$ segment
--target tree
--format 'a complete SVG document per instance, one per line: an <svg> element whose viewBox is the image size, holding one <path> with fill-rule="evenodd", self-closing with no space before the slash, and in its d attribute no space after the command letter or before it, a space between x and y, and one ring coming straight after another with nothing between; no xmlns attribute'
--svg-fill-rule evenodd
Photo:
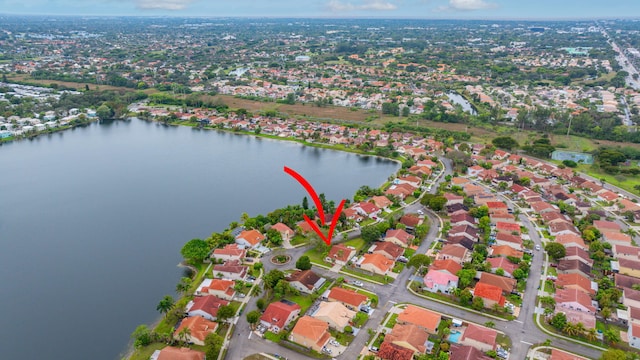
<svg viewBox="0 0 640 360"><path fill-rule="evenodd" d="M151 332L147 325L142 324L137 327L131 335L131 338L134 339L134 347L138 348L149 345L152 341Z"/></svg>
<svg viewBox="0 0 640 360"><path fill-rule="evenodd" d="M518 142L514 139L510 137L506 136L501 136L503 137L497 137L492 140L492 143L495 147L508 150L511 150L518 147L519 146Z"/></svg>
<svg viewBox="0 0 640 360"><path fill-rule="evenodd" d="M209 246L206 241L199 239L192 239L183 246L181 250L181 255L189 262L194 264L201 262L209 255L210 251Z"/></svg>
<svg viewBox="0 0 640 360"><path fill-rule="evenodd" d="M447 199L443 196L434 196L434 197L430 199L428 205L432 210L437 211L441 211L444 207L447 202Z"/></svg>
<svg viewBox="0 0 640 360"><path fill-rule="evenodd" d="M627 360L627 356L623 350L615 349L607 349L607 350L603 352L600 358L600 360Z"/></svg>
<svg viewBox="0 0 640 360"><path fill-rule="evenodd" d="M271 289L275 288L275 287L279 281L285 278L285 276L283 272L279 270L275 269L268 272L268 273L264 275L264 285L265 289Z"/></svg>
<svg viewBox="0 0 640 360"><path fill-rule="evenodd" d="M366 226L361 228L361 236L364 240L368 242L372 242L378 240L379 240L382 235L382 233L378 228L377 226Z"/></svg>
<svg viewBox="0 0 640 360"><path fill-rule="evenodd" d="M551 318L550 323L554 328L561 331L564 330L567 324L567 319L565 314L560 312L558 313L557 313Z"/></svg>
<svg viewBox="0 0 640 360"><path fill-rule="evenodd" d="M566 255L566 249L562 244L554 242L550 242L545 246L545 250L551 258L557 261L562 258Z"/></svg>
<svg viewBox="0 0 640 360"><path fill-rule="evenodd" d="M477 272L473 269L462 269L457 272L456 275L459 279L458 280L458 286L462 289L466 288L470 285L474 278Z"/></svg>
<svg viewBox="0 0 640 360"><path fill-rule="evenodd" d="M484 325L489 328L493 328L495 327L495 323L492 321L486 321Z"/></svg>
<svg viewBox="0 0 640 360"><path fill-rule="evenodd" d="M302 203L302 207L305 211L306 210L308 209L308 199L305 195L305 197L303 197Z"/></svg>
<svg viewBox="0 0 640 360"><path fill-rule="evenodd" d="M115 113L112 108L105 104L102 104L102 105L98 107L96 111L96 115L102 120L105 120L112 119Z"/></svg>
<svg viewBox="0 0 640 360"><path fill-rule="evenodd" d="M246 314L246 318L252 329L255 329L255 326L258 322L261 316L261 314L259 311L255 310L252 311Z"/></svg>
<svg viewBox="0 0 640 360"><path fill-rule="evenodd" d="M161 301L160 301L155 309L166 316L171 309L173 308L174 304L175 303L173 298L169 295L165 295Z"/></svg>
<svg viewBox="0 0 640 360"><path fill-rule="evenodd" d="M614 345L621 341L620 335L618 330L615 329L610 327L605 330L603 334L605 339L606 339L609 344Z"/></svg>
<svg viewBox="0 0 640 360"><path fill-rule="evenodd" d="M495 274L500 276L504 276L505 272L504 269L500 268L497 268L495 272Z"/></svg>
<svg viewBox="0 0 640 360"><path fill-rule="evenodd" d="M235 315L235 311L233 307L229 305L223 305L218 308L217 316L217 320L221 322L225 322L227 319L231 318Z"/></svg>
<svg viewBox="0 0 640 360"><path fill-rule="evenodd" d="M482 310L484 307L484 302L482 298L478 296L477 296L473 298L472 303L472 308L476 310Z"/></svg>
<svg viewBox="0 0 640 360"><path fill-rule="evenodd" d="M192 280L191 278L187 277L182 277L180 281L176 286L176 292L179 294L186 295L189 291L191 286Z"/></svg>
<svg viewBox="0 0 640 360"><path fill-rule="evenodd" d="M431 258L428 256L424 254L414 254L410 259L406 265L417 269L418 268L422 266L429 266L431 263Z"/></svg>
<svg viewBox="0 0 640 360"><path fill-rule="evenodd" d="M471 291L467 288L463 290L460 295L460 300L461 304L465 306L470 304L473 298L473 293L472 295Z"/></svg>
<svg viewBox="0 0 640 360"><path fill-rule="evenodd" d="M280 232L274 229L269 229L267 232L267 239L268 237L270 243L275 246L279 246L281 245L283 241L282 236Z"/></svg>
<svg viewBox="0 0 640 360"><path fill-rule="evenodd" d="M224 341L223 337L215 333L209 333L205 339L205 350L206 358L211 359L217 359L222 348Z"/></svg>
<svg viewBox="0 0 640 360"><path fill-rule="evenodd" d="M264 311L266 308L266 302L264 298L259 298L256 303L256 305L260 311Z"/></svg>
<svg viewBox="0 0 640 360"><path fill-rule="evenodd" d="M311 269L312 265L309 257L305 255L306 256L302 256L297 260L295 265L297 269L303 270L307 270Z"/></svg>

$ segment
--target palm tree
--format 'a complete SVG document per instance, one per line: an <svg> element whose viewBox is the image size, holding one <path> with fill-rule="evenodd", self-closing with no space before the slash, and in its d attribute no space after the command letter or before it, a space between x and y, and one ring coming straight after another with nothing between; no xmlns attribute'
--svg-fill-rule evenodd
<svg viewBox="0 0 640 360"><path fill-rule="evenodd" d="M597 333L595 329L594 328L590 328L585 334L586 338L590 341L595 341L597 338Z"/></svg>
<svg viewBox="0 0 640 360"><path fill-rule="evenodd" d="M165 295L161 301L159 303L156 308L156 310L165 315L165 317L166 317L169 311L173 308L174 304L174 299L169 295Z"/></svg>
<svg viewBox="0 0 640 360"><path fill-rule="evenodd" d="M576 334L579 335L584 335L584 334L587 330L584 325L583 323L579 322L575 325Z"/></svg>
<svg viewBox="0 0 640 360"><path fill-rule="evenodd" d="M191 278L187 277L182 277L180 281L176 286L176 291L178 294L185 295L189 292L191 286L192 280Z"/></svg>
<svg viewBox="0 0 640 360"><path fill-rule="evenodd" d="M608 341L610 345L614 345L619 342L621 341L620 336L618 331L613 328L607 328L604 332L604 338Z"/></svg>
<svg viewBox="0 0 640 360"><path fill-rule="evenodd" d="M188 340L191 334L191 332L190 328L186 327L180 331L178 335L179 339L185 343L186 345L188 342Z"/></svg>
<svg viewBox="0 0 640 360"><path fill-rule="evenodd" d="M572 336L576 334L576 328L574 324L569 322L567 322L563 328L562 330L569 335Z"/></svg>

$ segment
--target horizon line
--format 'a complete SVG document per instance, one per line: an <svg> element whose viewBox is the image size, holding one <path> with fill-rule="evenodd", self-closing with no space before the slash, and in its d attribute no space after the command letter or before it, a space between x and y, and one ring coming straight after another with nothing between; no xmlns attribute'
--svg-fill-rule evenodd
<svg viewBox="0 0 640 360"><path fill-rule="evenodd" d="M16 17L20 16L31 17L69 17L120 18L182 18L205 19L287 19L340 20L420 20L459 21L546 21L554 22L569 21L588 21L611 20L631 20L640 21L640 16L621 16L599 17L552 17L544 18L502 17L466 18L415 17L403 16L393 17L381 16L308 16L246 15L230 15L226 16L220 15L215 16L197 15L158 14L154 15L135 15L127 14L123 15L73 14L43 14L21 13L0 13L0 16Z"/></svg>

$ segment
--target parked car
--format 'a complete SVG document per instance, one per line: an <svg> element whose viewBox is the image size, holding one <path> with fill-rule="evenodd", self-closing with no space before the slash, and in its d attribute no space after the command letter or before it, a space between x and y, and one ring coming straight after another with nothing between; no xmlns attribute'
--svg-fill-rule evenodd
<svg viewBox="0 0 640 360"><path fill-rule="evenodd" d="M353 280L353 285L356 286L361 287L365 285L360 281L356 280L354 282Z"/></svg>

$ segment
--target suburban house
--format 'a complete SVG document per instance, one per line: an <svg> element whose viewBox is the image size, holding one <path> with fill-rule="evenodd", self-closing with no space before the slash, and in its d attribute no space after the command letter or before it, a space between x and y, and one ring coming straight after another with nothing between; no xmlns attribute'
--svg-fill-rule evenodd
<svg viewBox="0 0 640 360"><path fill-rule="evenodd" d="M449 230L448 235L451 236L463 236L473 241L477 241L478 239L477 229L475 227L468 225L457 225L459 226L455 226Z"/></svg>
<svg viewBox="0 0 640 360"><path fill-rule="evenodd" d="M622 303L626 306L631 307L640 308L640 291L629 288L624 288L622 292Z"/></svg>
<svg viewBox="0 0 640 360"><path fill-rule="evenodd" d="M346 246L342 244L337 244L332 246L325 260L329 262L345 266L351 258L356 255L356 249L352 247Z"/></svg>
<svg viewBox="0 0 640 360"><path fill-rule="evenodd" d="M591 297L586 293L582 291L575 289L566 288L564 289L557 289L555 295L556 307L565 308L591 313L595 313L596 309L592 303Z"/></svg>
<svg viewBox="0 0 640 360"><path fill-rule="evenodd" d="M369 248L368 253L379 254L385 256L386 258L394 261L404 253L404 248L391 242L376 242Z"/></svg>
<svg viewBox="0 0 640 360"><path fill-rule="evenodd" d="M573 233L568 233L570 234L564 234L556 236L555 241L561 244L566 248L570 247L574 247L587 248L586 243L585 245L584 241L581 236L578 235Z"/></svg>
<svg viewBox="0 0 640 360"><path fill-rule="evenodd" d="M501 231L509 233L516 235L520 235L520 225L516 223L504 222L496 222L496 227L497 231Z"/></svg>
<svg viewBox="0 0 640 360"><path fill-rule="evenodd" d="M448 294L452 291L457 288L458 284L458 278L456 275L452 275L446 272L439 271L431 269L427 273L424 278L424 288L433 293L441 292Z"/></svg>
<svg viewBox="0 0 640 360"><path fill-rule="evenodd" d="M181 320L180 324L173 334L173 338L177 340L182 340L193 343L197 345L204 346L204 342L207 335L211 333L214 333L218 326L218 324L204 318L196 316L197 317L188 317Z"/></svg>
<svg viewBox="0 0 640 360"><path fill-rule="evenodd" d="M596 320L595 313L590 313L581 311L576 309L572 309L556 305L555 309L555 313L564 313L567 319L567 322L574 324L582 323L586 329L595 328L596 326Z"/></svg>
<svg viewBox="0 0 640 360"><path fill-rule="evenodd" d="M228 244L223 248L215 249L210 257L215 260L224 262L229 261L242 261L246 255L246 249L237 245L239 244Z"/></svg>
<svg viewBox="0 0 640 360"><path fill-rule="evenodd" d="M209 296L197 296L187 304L186 309L185 309L188 316L192 317L197 316L213 321L215 321L217 317L217 313L220 306L225 306L229 304L229 301L219 298L216 296L213 295Z"/></svg>
<svg viewBox="0 0 640 360"><path fill-rule="evenodd" d="M511 247L516 250L522 250L523 242L521 236L517 235L513 235L508 233L502 232L498 232L495 237L495 244L499 246L507 246Z"/></svg>
<svg viewBox="0 0 640 360"><path fill-rule="evenodd" d="M464 197L462 196L451 193L446 193L442 195L447 199L446 205L463 204Z"/></svg>
<svg viewBox="0 0 640 360"><path fill-rule="evenodd" d="M297 270L290 274L286 279L291 286L303 293L310 294L319 289L325 283L326 279L317 275L313 271L309 270Z"/></svg>
<svg viewBox="0 0 640 360"><path fill-rule="evenodd" d="M402 312L398 314L397 323L404 324L411 324L419 327L431 334L436 334L441 320L441 315L417 306L408 304Z"/></svg>
<svg viewBox="0 0 640 360"><path fill-rule="evenodd" d="M382 210L372 203L370 202L361 202L352 206L353 209L363 216L365 216L369 218L377 218Z"/></svg>
<svg viewBox="0 0 640 360"><path fill-rule="evenodd" d="M258 231L253 229L251 230L243 230L240 234L236 236L235 240L236 244L244 246L248 248L254 248L258 246L264 239L265 241L265 236Z"/></svg>
<svg viewBox="0 0 640 360"><path fill-rule="evenodd" d="M223 264L214 265L212 271L214 276L221 278L229 279L234 280L243 280L246 276L248 271L248 267L243 265L237 261L228 261Z"/></svg>
<svg viewBox="0 0 640 360"><path fill-rule="evenodd" d="M578 246L572 246L564 248L566 249L565 257L561 258L564 260L578 260L590 266L594 265L593 264L593 260L589 257L589 253L585 249Z"/></svg>
<svg viewBox="0 0 640 360"><path fill-rule="evenodd" d="M359 264L361 269L369 271L373 273L381 275L385 275L394 268L395 262L389 259L383 255L376 253L371 254L364 254L362 260Z"/></svg>
<svg viewBox="0 0 640 360"><path fill-rule="evenodd" d="M280 222L271 226L270 230L271 229L278 231L284 241L290 241L293 237L295 235L295 231L290 228L285 224Z"/></svg>
<svg viewBox="0 0 640 360"><path fill-rule="evenodd" d="M321 353L323 347L327 344L331 337L331 335L328 330L330 325L326 322L306 315L299 319L289 336L289 340L293 342L314 350Z"/></svg>
<svg viewBox="0 0 640 360"><path fill-rule="evenodd" d="M611 243L613 245L631 245L631 237L618 231L603 231L602 233L602 237L604 241Z"/></svg>
<svg viewBox="0 0 640 360"><path fill-rule="evenodd" d="M514 264L504 257L496 257L494 258L487 258L486 260L491 266L491 271L495 273L498 269L502 269L504 272L504 276L509 277L513 277L513 271L519 267L515 264Z"/></svg>
<svg viewBox="0 0 640 360"><path fill-rule="evenodd" d="M586 276L591 277L591 267L580 260L577 259L573 260L561 260L558 262L557 271L560 274L566 274L577 273L582 274Z"/></svg>
<svg viewBox="0 0 640 360"><path fill-rule="evenodd" d="M455 275L462 269L461 265L453 260L447 259L449 260L435 260L430 267L430 270L435 270L448 273L448 274Z"/></svg>
<svg viewBox="0 0 640 360"><path fill-rule="evenodd" d="M385 196L372 196L371 201L374 205L380 209L386 209L390 207L390 206L394 203Z"/></svg>
<svg viewBox="0 0 640 360"><path fill-rule="evenodd" d="M386 233L384 240L385 241L391 242L404 248L410 246L415 237L402 229L389 229Z"/></svg>
<svg viewBox="0 0 640 360"><path fill-rule="evenodd" d="M499 287L503 293L508 294L516 289L517 282L515 279L502 276L486 272L480 272L480 278L479 283L487 284Z"/></svg>
<svg viewBox="0 0 640 360"><path fill-rule="evenodd" d="M298 304L286 300L282 300L269 304L260 318L260 324L267 328L270 331L274 333L278 333L283 329L300 314L301 308Z"/></svg>
<svg viewBox="0 0 640 360"><path fill-rule="evenodd" d="M466 345L455 344L451 344L450 351L449 360L491 360L494 359L486 355L480 350L474 347Z"/></svg>
<svg viewBox="0 0 640 360"><path fill-rule="evenodd" d="M640 324L639 324L635 322L630 322L628 328L629 345L637 349L640 349Z"/></svg>
<svg viewBox="0 0 640 360"><path fill-rule="evenodd" d="M594 295L596 292L597 284L587 277L581 274L575 273L571 274L558 274L555 284L558 288L573 289L581 291L586 293Z"/></svg>
<svg viewBox="0 0 640 360"><path fill-rule="evenodd" d="M614 281L615 285L618 289L622 290L625 288L632 288L634 284L635 285L640 285L640 278L636 278L631 276L623 275L625 274L614 273Z"/></svg>
<svg viewBox="0 0 640 360"><path fill-rule="evenodd" d="M504 307L506 299L502 294L502 289L496 286L484 283L478 282L475 287L473 293L473 297L479 297L483 300L485 308L491 308L496 304L501 307Z"/></svg>
<svg viewBox="0 0 640 360"><path fill-rule="evenodd" d="M635 277L640 277L640 260L631 260L623 258L618 259L619 269L619 273Z"/></svg>
<svg viewBox="0 0 640 360"><path fill-rule="evenodd" d="M415 228L421 224L423 220L417 215L415 214L405 214L400 218L398 222L406 226L406 230L412 232L413 232Z"/></svg>
<svg viewBox="0 0 640 360"><path fill-rule="evenodd" d="M359 310L361 306L365 305L368 301L368 297L364 295L358 293L352 290L339 287L333 287L330 291L327 297L328 301L336 301L341 303L350 309L355 310Z"/></svg>
<svg viewBox="0 0 640 360"><path fill-rule="evenodd" d="M155 350L153 354L151 355L150 360L205 360L206 357L204 352L194 350L185 347L179 348L171 346L168 346L160 350Z"/></svg>
<svg viewBox="0 0 640 360"><path fill-rule="evenodd" d="M415 353L424 353L426 350L426 345L428 342L429 333L417 326L412 324L400 324L396 323L393 327L390 333L385 336L384 340L407 349L411 350Z"/></svg>
<svg viewBox="0 0 640 360"><path fill-rule="evenodd" d="M589 359L583 357L572 354L553 348L552 347L551 354L551 355L548 360L587 360Z"/></svg>
<svg viewBox="0 0 640 360"><path fill-rule="evenodd" d="M451 226L455 227L458 226L462 225L475 226L476 224L476 219L470 215L466 213L460 213L462 214L458 214L451 216L450 221Z"/></svg>
<svg viewBox="0 0 640 360"><path fill-rule="evenodd" d="M222 299L231 301L235 295L235 291L234 288L235 282L231 280L221 279L204 279L203 281L196 290L195 295L214 295Z"/></svg>
<svg viewBox="0 0 640 360"><path fill-rule="evenodd" d="M399 346L387 341L383 341L378 351L377 355L380 359L407 360L412 360L415 352L412 350Z"/></svg>
<svg viewBox="0 0 640 360"><path fill-rule="evenodd" d="M436 260L445 260L449 259L454 261L461 265L468 260L469 253L466 248L458 244L446 244L440 251L436 256Z"/></svg>
<svg viewBox="0 0 640 360"><path fill-rule="evenodd" d="M474 347L484 352L491 350L495 350L496 346L497 331L492 329L470 323L465 330L460 339L460 344Z"/></svg>
<svg viewBox="0 0 640 360"><path fill-rule="evenodd" d="M577 228L572 224L571 224L564 222L561 222L557 223L553 223L549 224L549 232L551 236L555 236L569 234L574 234L578 235L580 234Z"/></svg>
<svg viewBox="0 0 640 360"><path fill-rule="evenodd" d="M522 251L517 250L513 247L509 245L494 245L489 248L489 255L493 257L513 257L522 258L524 254Z"/></svg>
<svg viewBox="0 0 640 360"><path fill-rule="evenodd" d="M356 311L351 310L346 307L340 302L323 302L325 301L319 303L318 310L313 315L314 318L327 322L330 327L338 331L343 332L345 328L356 315Z"/></svg>

